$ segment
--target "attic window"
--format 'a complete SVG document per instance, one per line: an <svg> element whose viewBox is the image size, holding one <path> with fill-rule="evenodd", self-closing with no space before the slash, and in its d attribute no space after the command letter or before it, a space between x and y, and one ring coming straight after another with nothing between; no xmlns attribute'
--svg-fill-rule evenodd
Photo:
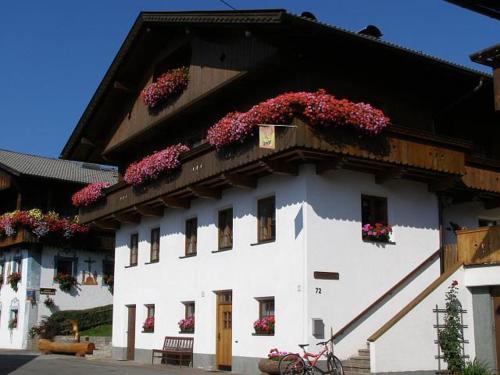
<svg viewBox="0 0 500 375"><path fill-rule="evenodd" d="M153 81L154 83L158 77L169 70L177 68L184 66L189 67L191 60L191 48L190 44L186 44L169 54L159 59L154 66Z"/></svg>

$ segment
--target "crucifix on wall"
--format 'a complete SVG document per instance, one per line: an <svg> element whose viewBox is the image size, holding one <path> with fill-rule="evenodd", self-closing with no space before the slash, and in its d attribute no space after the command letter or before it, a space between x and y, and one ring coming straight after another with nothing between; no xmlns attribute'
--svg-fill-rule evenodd
<svg viewBox="0 0 500 375"><path fill-rule="evenodd" d="M82 284L85 285L97 285L97 276L96 271L92 272L92 264L96 262L95 260L94 260L89 256L90 257L86 260L83 261L88 264L88 269L87 271L83 270L83 277Z"/></svg>

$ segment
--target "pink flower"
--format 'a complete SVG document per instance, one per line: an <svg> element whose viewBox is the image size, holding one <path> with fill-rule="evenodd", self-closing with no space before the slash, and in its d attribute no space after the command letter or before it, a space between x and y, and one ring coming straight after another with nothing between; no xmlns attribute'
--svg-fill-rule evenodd
<svg viewBox="0 0 500 375"><path fill-rule="evenodd" d="M176 69L172 69L161 75L157 80L146 87L141 93L144 104L151 108L153 108L164 102L173 96L178 94L184 90L187 87L189 79L189 67L181 67Z"/></svg>
<svg viewBox="0 0 500 375"><path fill-rule="evenodd" d="M178 144L176 145L170 146L163 150L154 153L137 162L132 163L127 169L124 176L124 180L128 183L134 185L139 185L147 181L157 179L162 173L166 173L180 167L179 155L184 152L189 151L189 147L182 144Z"/></svg>
<svg viewBox="0 0 500 375"><path fill-rule="evenodd" d="M287 124L296 116L304 118L312 126L348 126L370 135L378 135L389 123L389 119L379 110L365 103L354 103L344 99L340 100L322 90L315 92L291 92L280 95L255 105L246 112L233 112L229 113L210 128L207 133L207 139L210 144L218 148L243 140L254 132L260 123L278 124Z"/></svg>
<svg viewBox="0 0 500 375"><path fill-rule="evenodd" d="M458 285L458 281L457 280L453 280L451 286L454 287Z"/></svg>
<svg viewBox="0 0 500 375"><path fill-rule="evenodd" d="M72 196L72 204L77 207L84 206L88 206L94 203L104 196L104 189L110 186L110 183L102 182L97 182L88 185L77 192Z"/></svg>

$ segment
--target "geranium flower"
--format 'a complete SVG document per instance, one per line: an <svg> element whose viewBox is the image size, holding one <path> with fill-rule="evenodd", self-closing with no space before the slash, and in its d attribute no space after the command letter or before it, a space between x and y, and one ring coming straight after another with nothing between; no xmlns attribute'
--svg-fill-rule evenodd
<svg viewBox="0 0 500 375"><path fill-rule="evenodd" d="M75 207L88 206L96 202L104 196L104 189L110 186L110 183L102 182L97 182L88 185L74 194L73 194L72 198L72 203Z"/></svg>
<svg viewBox="0 0 500 375"><path fill-rule="evenodd" d="M179 68L170 70L158 77L156 81L147 86L141 93L144 104L151 108L153 108L166 101L171 97L180 93L187 87L189 79L189 67L181 67Z"/></svg>

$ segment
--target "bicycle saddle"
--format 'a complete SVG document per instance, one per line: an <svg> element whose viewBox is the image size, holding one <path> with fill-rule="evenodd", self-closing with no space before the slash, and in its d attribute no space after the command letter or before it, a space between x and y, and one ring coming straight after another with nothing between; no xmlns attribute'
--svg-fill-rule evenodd
<svg viewBox="0 0 500 375"><path fill-rule="evenodd" d="M308 344L299 344L298 346L303 349L304 348L310 345Z"/></svg>

